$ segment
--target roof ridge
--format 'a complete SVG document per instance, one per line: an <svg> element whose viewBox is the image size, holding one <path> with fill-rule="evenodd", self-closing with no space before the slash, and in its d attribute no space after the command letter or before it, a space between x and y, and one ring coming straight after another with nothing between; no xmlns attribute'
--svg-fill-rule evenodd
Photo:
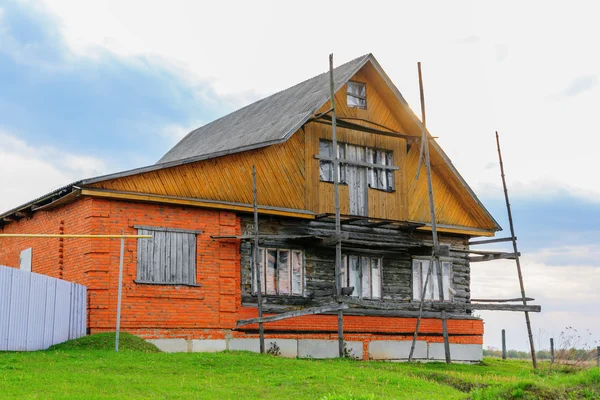
<svg viewBox="0 0 600 400"><path fill-rule="evenodd" d="M319 74L288 87L251 103L241 108L237 109L191 131L165 153L156 163L157 165L174 160L167 160L163 161L167 155L192 135L203 129L210 129L209 127L217 124L229 116L235 113L242 113L247 109L254 106L255 107L262 102L265 102L285 92L301 86L313 80L315 80L323 76L329 72L327 71ZM372 53L368 53L344 63L334 68L334 77L335 75L335 71L348 65L373 57ZM223 129L217 129L217 131L221 131Z"/></svg>

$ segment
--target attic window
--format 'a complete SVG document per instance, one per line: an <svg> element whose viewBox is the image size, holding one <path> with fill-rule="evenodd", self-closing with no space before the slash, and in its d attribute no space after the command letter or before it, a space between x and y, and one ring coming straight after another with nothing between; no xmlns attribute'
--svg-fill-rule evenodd
<svg viewBox="0 0 600 400"><path fill-rule="evenodd" d="M366 93L366 84L359 82L349 81L347 84L347 106L352 107L365 109L367 108Z"/></svg>

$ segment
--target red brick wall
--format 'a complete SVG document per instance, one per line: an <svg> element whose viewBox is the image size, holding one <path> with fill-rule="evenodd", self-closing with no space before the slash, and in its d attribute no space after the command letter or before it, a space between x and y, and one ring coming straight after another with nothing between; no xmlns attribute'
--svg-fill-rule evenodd
<svg viewBox="0 0 600 400"><path fill-rule="evenodd" d="M244 331L230 332L237 319L257 317L257 308L241 307L239 242L211 239L211 235L241 234L240 219L233 213L224 211L103 199L82 198L74 202L53 210L35 213L33 217L6 225L2 233L41 233L120 234L137 234L136 225L189 229L203 231L197 236L196 281L202 287L170 286L136 284L137 239L126 240L125 253L121 326L123 330L148 338L169 337L200 338L255 337L257 326L247 326ZM88 287L88 326L92 333L115 330L120 246L120 239L56 239L0 238L0 264L18 268L20 251L29 247L33 248L33 271L83 284ZM409 340L415 328L416 318L405 318L344 316L345 340L361 340L366 347L371 340ZM264 324L268 337L337 339L337 318L332 315L314 315ZM451 343L482 344L483 322L479 320L447 320ZM441 321L436 319L423 319L420 330L422 339L432 342L441 342Z"/></svg>
<svg viewBox="0 0 600 400"><path fill-rule="evenodd" d="M19 260L21 251L27 248L32 247L32 272L43 274L87 285L86 272L90 265L87 257L91 244L88 239L23 238L0 238L0 264L12 267L19 268ZM90 234L90 228L89 217L92 213L92 199L83 199L46 212L36 212L32 218L23 218L18 221L7 224L0 232L4 233L39 234Z"/></svg>
<svg viewBox="0 0 600 400"><path fill-rule="evenodd" d="M230 328L235 324L237 307L241 302L239 275L238 245L211 239L211 235L240 234L239 220L234 213L186 207L98 199L94 199L94 208L99 212L92 222L92 231L96 234L119 234L122 230L127 234L138 234L135 225L201 230L201 234L197 235L196 281L202 287L150 285L136 284L137 240L126 240L125 253L121 325L123 330L153 332L172 329L179 331ZM114 240L95 243L93 250L95 260L90 282L90 306L92 310L90 324L92 331L114 330L117 298L120 240Z"/></svg>

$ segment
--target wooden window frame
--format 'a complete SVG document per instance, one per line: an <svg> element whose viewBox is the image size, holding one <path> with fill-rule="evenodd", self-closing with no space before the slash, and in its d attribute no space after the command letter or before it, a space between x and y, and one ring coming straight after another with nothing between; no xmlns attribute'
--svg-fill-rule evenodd
<svg viewBox="0 0 600 400"><path fill-rule="evenodd" d="M399 170L400 166L394 165L394 151L392 150L366 146L356 145L365 149L365 155L370 150L376 152L386 153L391 159L391 164L385 165L368 162L353 160L351 160L344 158L339 159L340 169L340 184L346 185L345 178L348 175L344 168L348 165L351 165L364 168L367 168L367 184L369 189L381 191L388 193L393 193L396 189L396 182L394 171ZM368 175L375 169L382 171L387 174L391 172L392 184L387 176L387 188L383 188L373 187L369 182ZM330 180L326 180L322 179L320 171L321 165L324 162L330 163L332 169L333 166L334 157L317 154L313 157L319 161L319 178L320 182L333 183L333 178ZM347 154L347 145L352 144L345 142L338 142L338 147L344 147L344 154ZM319 138L319 150L321 142L327 142L331 143L333 141L323 138Z"/></svg>
<svg viewBox="0 0 600 400"><path fill-rule="evenodd" d="M353 81L351 80L347 82L346 86L347 102L347 106L351 108L357 108L366 110L367 108L368 101L367 100L367 86L365 82ZM364 97L359 95L351 94L349 91L349 85L353 85L352 84L358 85L362 85L364 87L365 91L365 95ZM350 97L364 101L364 106L358 105L350 105L348 102L348 97Z"/></svg>
<svg viewBox="0 0 600 400"><path fill-rule="evenodd" d="M423 290L422 284L424 283L422 280L423 273L422 272L422 263L419 272L419 288L418 297L415 296L415 261L420 262L430 262L431 257L419 256L417 257L413 257L411 261L411 275L412 301L419 302L421 301L421 297ZM453 282L454 273L453 262L451 258L444 257L440 257L440 261L443 270L443 264L450 264L448 279L448 289L444 291L444 293L449 292L449 298L444 298L443 302L453 302L455 293ZM429 284L433 286L431 288L432 294L432 298L426 298L425 301L434 302L440 302L439 297L439 292L434 290L434 286L433 280L438 278L434 270L430 277Z"/></svg>
<svg viewBox="0 0 600 400"><path fill-rule="evenodd" d="M260 288L262 295L270 297L306 297L305 253L304 249L289 247L285 247L267 246L263 247L259 246L259 251L265 251L259 254L259 268L261 272L261 283L264 288ZM289 252L289 293L279 293L279 285L280 281L279 276L279 265L280 255L283 250ZM275 270L275 293L268 293L266 280L267 276L267 263L266 258L269 251L276 251L277 266ZM294 293L293 286L293 253L300 253L301 257L300 274L300 293ZM257 286L256 274L257 272L254 267L254 255L255 247L252 245L251 280L252 295L256 295L259 289Z"/></svg>
<svg viewBox="0 0 600 400"><path fill-rule="evenodd" d="M362 254L358 253L344 253L342 256L343 272L342 270L343 287L350 287L350 257L358 257L359 269L359 281L360 287L354 289L354 291L351 297L356 297L360 299L377 300L383 300L383 264L384 258L383 256ZM373 294L369 297L364 297L362 293L363 277L362 258L367 258L369 261L369 272L371 276L370 281L371 288L370 289L371 295L373 292L373 287L374 283L373 278L372 260L375 259L379 261L379 277L378 281L379 293L379 297L373 297Z"/></svg>

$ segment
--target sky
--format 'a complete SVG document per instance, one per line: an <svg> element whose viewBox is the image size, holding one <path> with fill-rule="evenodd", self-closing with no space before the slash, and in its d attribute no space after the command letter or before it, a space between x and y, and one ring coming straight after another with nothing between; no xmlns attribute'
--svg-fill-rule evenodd
<svg viewBox="0 0 600 400"><path fill-rule="evenodd" d="M493 131L499 130L528 296L536 298L544 312L532 316L535 338L543 347L570 325L583 334L582 344L600 340L600 228L600 191L595 160L600 139L600 68L598 7L594 1L427 1L365 2L351 1L306 1L296 4L281 1L155 2L105 0L101 2L0 0L0 211L4 211L78 179L152 164L189 131L252 102L327 70L329 53L333 53L335 66L372 52L416 113L420 115L416 63L422 61L429 128L471 187L505 229L499 236L509 236ZM472 297L518 297L520 293L513 260L472 264ZM508 347L525 350L528 346L524 318L521 313L479 312L485 320L485 346L499 347L501 329L507 329Z"/></svg>

